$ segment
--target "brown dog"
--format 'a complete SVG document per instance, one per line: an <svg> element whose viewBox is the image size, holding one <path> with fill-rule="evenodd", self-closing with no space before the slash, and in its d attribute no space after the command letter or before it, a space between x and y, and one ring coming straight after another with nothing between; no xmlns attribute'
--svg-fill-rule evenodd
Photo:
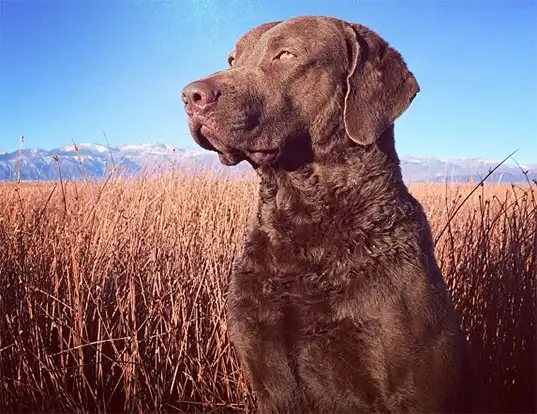
<svg viewBox="0 0 537 414"><path fill-rule="evenodd" d="M418 83L398 53L372 31L364 27L328 17L297 17L284 22L267 23L251 30L240 39L229 59L231 68L185 86L183 95L192 135L200 146L217 152L222 163L232 165L246 159L260 175L259 205L248 227L243 251L234 264L228 299L228 333L263 413L448 412L466 410L464 346L446 287L435 260L430 229L423 210L404 185L394 144L393 121L404 112L419 91Z"/></svg>

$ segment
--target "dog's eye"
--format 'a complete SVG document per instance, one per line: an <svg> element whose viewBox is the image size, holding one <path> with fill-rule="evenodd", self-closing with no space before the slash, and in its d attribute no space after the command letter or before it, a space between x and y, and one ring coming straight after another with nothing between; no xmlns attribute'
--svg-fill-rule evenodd
<svg viewBox="0 0 537 414"><path fill-rule="evenodd" d="M274 60L288 60L296 57L296 55L288 51L281 51L281 52L277 54Z"/></svg>
<svg viewBox="0 0 537 414"><path fill-rule="evenodd" d="M230 67L233 67L234 66L235 58L234 56L229 56L228 59L228 63Z"/></svg>

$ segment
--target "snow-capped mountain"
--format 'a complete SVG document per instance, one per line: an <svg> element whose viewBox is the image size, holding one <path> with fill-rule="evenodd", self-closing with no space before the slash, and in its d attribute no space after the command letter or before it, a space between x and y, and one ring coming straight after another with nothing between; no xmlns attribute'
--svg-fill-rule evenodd
<svg viewBox="0 0 537 414"><path fill-rule="evenodd" d="M0 154L0 180L13 180L17 178L20 170L20 180L57 180L61 174L62 178L68 180L91 179L99 179L105 177L114 170L125 175L132 175L143 171L152 172L165 169L171 167L191 169L196 168L216 168L220 166L218 160L213 154L200 150L179 149L161 144L153 143L138 145L124 145L112 147L97 144L83 143L49 150L33 148L29 149L23 149L20 156L18 151Z"/></svg>
<svg viewBox="0 0 537 414"><path fill-rule="evenodd" d="M98 179L105 177L114 169L124 174L131 175L141 172L152 172L172 167L194 171L207 168L227 173L252 171L246 162L231 168L222 166L215 154L204 150L180 149L157 143L151 143L140 145L122 145L115 147L87 143L68 146L50 150L33 148L23 149L20 157L18 151L7 153L0 152L0 180L15 180L20 170L20 180L57 180L61 171L62 178L67 180ZM465 182L470 180L478 181L497 165L498 161L476 158L444 160L446 159L402 156L400 162L406 182L437 182L448 181ZM505 163L488 180L492 182L517 183L526 181L523 171L515 163ZM537 180L537 164L521 166L531 180Z"/></svg>
<svg viewBox="0 0 537 414"><path fill-rule="evenodd" d="M449 182L464 182L471 181L478 182L501 162L497 160L491 160L480 158L468 158L448 159L402 156L401 159L401 166L404 178L408 182L442 182L445 180ZM497 169L492 174L486 181L491 182L514 183L526 182L528 179L533 180L537 179L537 164L532 164L518 165L509 160ZM526 171L527 179L524 174Z"/></svg>

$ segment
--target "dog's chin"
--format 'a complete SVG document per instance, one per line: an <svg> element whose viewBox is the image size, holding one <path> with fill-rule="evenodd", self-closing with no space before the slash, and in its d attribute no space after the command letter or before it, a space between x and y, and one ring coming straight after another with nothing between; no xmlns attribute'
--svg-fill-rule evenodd
<svg viewBox="0 0 537 414"><path fill-rule="evenodd" d="M233 149L221 144L221 140L216 138L217 134L213 131L202 125L193 127L192 134L195 141L203 148L207 150L217 152L219 160L223 165L229 166L233 166L246 159L245 154L240 151Z"/></svg>
<svg viewBox="0 0 537 414"><path fill-rule="evenodd" d="M222 152L217 151L220 162L224 165L229 166L233 166L244 160L248 160L253 168L262 167L266 167L275 165L278 159L279 154L279 150L255 151L246 151L246 153L236 150L238 151Z"/></svg>
<svg viewBox="0 0 537 414"><path fill-rule="evenodd" d="M201 147L210 151L216 152L221 163L226 166L233 166L247 159L254 168L262 166L264 167L274 165L278 160L280 153L279 149L253 150L246 150L236 149L223 144L223 140L219 138L219 134L203 125L195 124L191 126L191 133L196 143Z"/></svg>
<svg viewBox="0 0 537 414"><path fill-rule="evenodd" d="M274 166L278 160L279 152L278 150L268 150L266 151L246 151L246 153L241 151L223 152L217 151L219 160L224 165L229 166L233 166L244 160L248 160L253 168Z"/></svg>
<svg viewBox="0 0 537 414"><path fill-rule="evenodd" d="M219 160L223 165L228 166L232 166L237 165L237 164L245 159L245 157L242 153L238 152L226 153L222 152L218 152L218 156Z"/></svg>
<svg viewBox="0 0 537 414"><path fill-rule="evenodd" d="M259 166L265 167L270 166L274 166L277 162L279 158L280 152L277 148L272 150L254 151L247 152L248 156L254 166L254 167Z"/></svg>

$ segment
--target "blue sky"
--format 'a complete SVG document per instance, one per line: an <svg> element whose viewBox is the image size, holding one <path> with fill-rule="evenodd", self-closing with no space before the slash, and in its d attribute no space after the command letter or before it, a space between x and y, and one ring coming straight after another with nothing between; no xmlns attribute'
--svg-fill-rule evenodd
<svg viewBox="0 0 537 414"><path fill-rule="evenodd" d="M181 147L197 148L189 135L180 95L183 86L190 81L226 67L227 55L237 38L248 29L266 21L288 18L300 14L329 15L370 26L400 51L420 83L421 91L409 110L396 122L397 147L400 154L421 156L502 158L516 148L521 149L515 158L521 162L537 162L537 2L533 0L419 0L407 1L384 0L368 1L346 0L305 1L201 0L152 1L130 0L0 0L0 146L5 150L16 150L20 134L25 136L25 147L52 148L70 144L72 138L79 142L104 142L103 130L112 144L160 142Z"/></svg>

